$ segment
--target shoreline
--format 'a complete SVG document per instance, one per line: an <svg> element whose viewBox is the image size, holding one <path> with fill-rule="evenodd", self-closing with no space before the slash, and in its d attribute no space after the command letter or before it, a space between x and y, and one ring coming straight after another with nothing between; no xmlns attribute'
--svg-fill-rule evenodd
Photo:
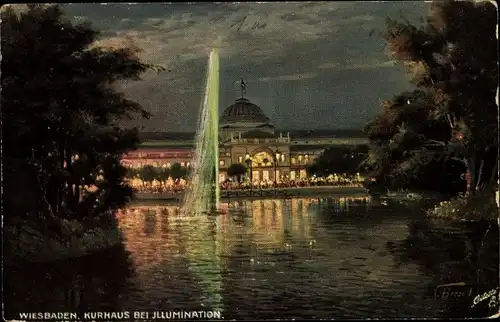
<svg viewBox="0 0 500 322"><path fill-rule="evenodd" d="M17 242L10 243L10 254L5 254L4 260L6 264L13 265L25 263L45 263L79 258L112 248L120 244L123 240L120 227L114 226L103 228L85 229L79 221L75 220L68 221L60 218L61 224L65 225L71 231L65 240L57 237L63 236L48 235L42 231L30 225L22 225L22 229L16 234L11 226L3 227L8 240ZM246 200L250 201L266 199L288 199L310 197L324 198L333 197L363 197L370 198L368 191L362 187L314 186L293 188L248 190L225 190L220 198L226 202L233 200ZM183 193L179 194L169 193L168 196L143 193L140 198L136 198L131 204L144 202L148 203L163 202L170 204L178 204L182 199ZM386 200L416 202L425 199L426 195L415 193L402 193L393 192L381 197ZM484 220L465 220L458 218L438 218L431 216L424 217L432 222L441 223L476 223Z"/></svg>
<svg viewBox="0 0 500 322"><path fill-rule="evenodd" d="M68 236L48 234L41 229L28 224L24 225L21 229L15 232L16 228L10 225L3 227L9 242L5 244L10 248L6 255L4 252L4 260L6 264L14 265L25 263L44 263L79 258L85 256L117 246L123 241L122 232L118 226L106 227L98 227L91 229L83 229L82 224L76 220L66 222L70 227L74 229Z"/></svg>
<svg viewBox="0 0 500 322"><path fill-rule="evenodd" d="M259 189L249 189L221 190L221 200L244 199L279 198L311 197L320 195L324 197L329 195L334 196L342 196L361 195L370 196L367 189L360 187L326 186L314 186L310 187L303 187L283 188L273 189L275 188ZM185 193L182 192L178 193L163 193L159 194L144 192L138 192L136 195L136 200L139 201L155 200L164 201L181 202Z"/></svg>

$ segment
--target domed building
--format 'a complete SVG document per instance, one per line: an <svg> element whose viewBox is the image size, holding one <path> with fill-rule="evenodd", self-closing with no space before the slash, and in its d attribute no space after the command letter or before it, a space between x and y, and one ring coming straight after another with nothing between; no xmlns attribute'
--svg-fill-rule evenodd
<svg viewBox="0 0 500 322"><path fill-rule="evenodd" d="M267 182L290 176L290 165L289 161L290 151L290 140L289 136L284 136L281 132L278 136L275 132L275 128L271 121L264 113L260 107L243 97L241 97L223 111L222 115L219 121L220 126L219 130L221 142L220 149L221 154L219 158L222 174L231 164L240 163L246 165L249 171L249 176L252 181L260 181Z"/></svg>
<svg viewBox="0 0 500 322"><path fill-rule="evenodd" d="M259 106L244 97L244 84L242 80L242 96L224 110L219 120L219 153L220 182L228 179L227 170L233 164L243 164L247 169L247 178L254 182L278 182L282 179L295 179L306 178L306 167L328 147L336 145L345 145L354 146L367 144L369 140L358 130L335 130L331 131L317 130L295 130L282 132L277 131L275 127ZM194 155L196 133L141 133L142 143L138 150L127 153L122 159L123 164L132 167L141 167L145 165L151 165L159 167L170 167L175 163L189 167Z"/></svg>
<svg viewBox="0 0 500 322"><path fill-rule="evenodd" d="M231 135L235 136L257 129L265 133L274 134L275 128L268 117L263 112L260 107L250 102L248 99L242 97L238 99L231 105L225 109L219 121L220 131L220 135L223 140L229 139Z"/></svg>

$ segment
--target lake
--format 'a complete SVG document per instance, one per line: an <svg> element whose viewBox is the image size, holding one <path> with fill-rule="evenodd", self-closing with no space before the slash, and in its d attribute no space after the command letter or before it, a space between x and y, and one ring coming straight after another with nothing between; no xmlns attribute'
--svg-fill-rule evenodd
<svg viewBox="0 0 500 322"><path fill-rule="evenodd" d="M68 312L107 311L217 310L227 319L343 318L347 319L416 317L489 316L499 309L489 296L473 307L474 297L493 289L498 299L498 229L496 225L450 224L425 220L421 204L405 205L389 201L387 205L373 202L366 197L235 201L222 203L224 213L213 216L182 217L176 206L159 202L135 203L117 214L118 223L123 232L123 246L82 258L54 263L5 268L5 313L7 319L18 317L19 312L63 311ZM435 296L436 286L459 282L470 285L469 293L463 296Z"/></svg>

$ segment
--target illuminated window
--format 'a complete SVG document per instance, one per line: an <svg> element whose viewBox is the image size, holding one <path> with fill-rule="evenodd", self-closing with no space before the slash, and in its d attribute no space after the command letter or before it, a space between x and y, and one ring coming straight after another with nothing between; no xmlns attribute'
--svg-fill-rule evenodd
<svg viewBox="0 0 500 322"><path fill-rule="evenodd" d="M240 155L238 159L241 164L243 161L243 157L241 156Z"/></svg>
<svg viewBox="0 0 500 322"><path fill-rule="evenodd" d="M273 156L270 154L266 152L262 151L263 152L259 152L253 156L252 161L252 166L255 167L264 166L268 166L272 165L273 161Z"/></svg>
<svg viewBox="0 0 500 322"><path fill-rule="evenodd" d="M225 164L224 160L220 160L220 163L219 161L220 166L224 166Z"/></svg>
<svg viewBox="0 0 500 322"><path fill-rule="evenodd" d="M291 160L291 164L294 165L296 164L296 159L292 157Z"/></svg>
<svg viewBox="0 0 500 322"><path fill-rule="evenodd" d="M190 162L187 162L186 165L186 167L190 167Z"/></svg>
<svg viewBox="0 0 500 322"><path fill-rule="evenodd" d="M183 167L186 165L184 164L186 163L182 162L179 164Z"/></svg>
<svg viewBox="0 0 500 322"><path fill-rule="evenodd" d="M166 167L167 165L167 168L171 168L171 163L167 163Z"/></svg>

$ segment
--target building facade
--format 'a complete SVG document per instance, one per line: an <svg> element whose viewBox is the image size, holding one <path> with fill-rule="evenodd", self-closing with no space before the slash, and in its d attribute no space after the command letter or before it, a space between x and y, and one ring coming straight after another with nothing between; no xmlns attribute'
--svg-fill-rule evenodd
<svg viewBox="0 0 500 322"><path fill-rule="evenodd" d="M249 178L253 181L278 181L285 178L294 180L306 177L306 167L328 147L338 145L356 146L368 144L368 139L362 135L361 131L351 130L319 131L277 131L269 118L262 112L261 108L243 97L236 100L234 104L225 109L220 119L219 142L219 155L220 182L224 181L228 178L227 171L232 164L243 164L247 169ZM123 156L122 162L125 166L136 167L151 165L158 167L170 167L175 163L188 167L192 166L192 160L195 150L195 133L141 133L142 143L138 149Z"/></svg>

